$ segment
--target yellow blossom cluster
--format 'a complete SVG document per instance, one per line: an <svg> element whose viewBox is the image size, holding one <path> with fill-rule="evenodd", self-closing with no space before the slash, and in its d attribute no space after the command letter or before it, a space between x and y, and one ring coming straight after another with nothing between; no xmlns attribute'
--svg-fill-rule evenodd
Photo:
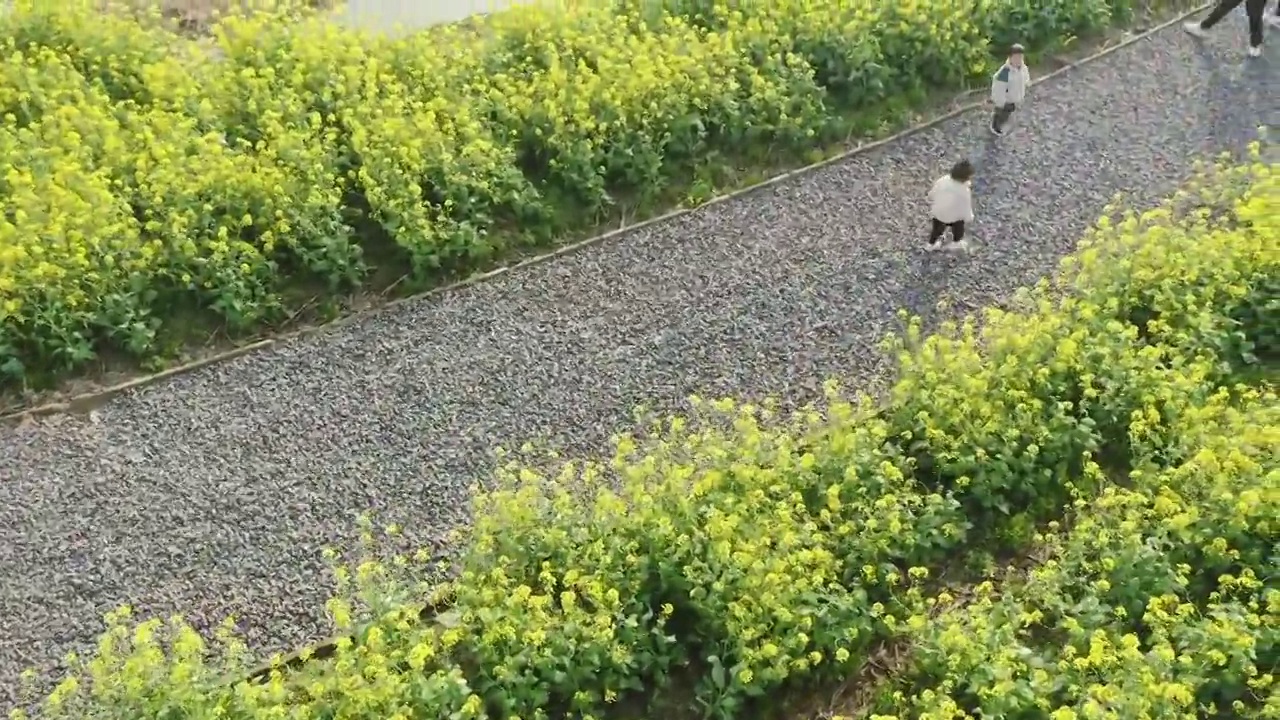
<svg viewBox="0 0 1280 720"><path fill-rule="evenodd" d="M476 497L474 523L458 540L461 554L447 580L421 569L415 557L338 569L338 595L327 607L337 630L350 633L332 655L294 668L279 665L260 681L233 681L246 667L246 646L224 630L209 643L179 619L164 623L114 615L96 653L81 660L41 708L53 720L159 717L303 720L614 718L675 697L713 720L758 717L787 690L848 677L887 641L907 642L907 667L865 712L881 718L1033 717L1152 720L1226 713L1245 718L1274 718L1280 599L1274 568L1280 516L1280 399L1274 386L1280 324L1274 293L1280 274L1280 167L1259 143L1245 165L1214 164L1161 208L1139 215L1111 211L1053 277L1019 294L1011 307L924 337L916 324L889 348L900 360L896 381L884 403L844 395L833 381L823 404L792 413L777 403L693 400L689 417L641 417L643 431L617 437L611 458L570 461L528 446L504 455L496 482ZM422 619L410 601L432 577L452 608L434 620ZM996 573L990 556L1028 553L1034 562Z"/></svg>
<svg viewBox="0 0 1280 720"><path fill-rule="evenodd" d="M1280 587L1275 576L1280 510L1280 397L1273 388L1264 391L1221 389L1208 398L1188 403L1188 415L1176 423L1175 461L1154 455L1137 458L1126 487L1108 486L1100 495L1075 501L1076 518L1036 539L1042 554L1038 565L1025 575L1013 569L1005 584L984 586L970 605L935 617L913 634L912 665L872 716L883 720L913 718L920 720L1031 716L1067 720L1184 720L1217 715L1258 719L1275 717L1278 690L1275 661L1280 650Z"/></svg>
<svg viewBox="0 0 1280 720"><path fill-rule="evenodd" d="M48 384L108 351L146 359L181 340L192 319L210 318L235 333L252 332L284 317L287 291L303 286L337 294L367 279L371 261L411 273L415 284L480 267L515 247L548 241L594 224L623 199L653 207L689 177L720 178L719 168L810 157L829 139L885 129L931 89L963 87L988 73L995 59L989 50L1017 39L1041 50L1129 18L1136 0L872 0L783 0L767 3L601 0L514 9L469 23L389 39L345 30L300 0L253 2L254 14L226 16L201 40L183 37L129 0L14 0L0 16L0 203L0 385ZM122 2L131 12L103 11Z"/></svg>

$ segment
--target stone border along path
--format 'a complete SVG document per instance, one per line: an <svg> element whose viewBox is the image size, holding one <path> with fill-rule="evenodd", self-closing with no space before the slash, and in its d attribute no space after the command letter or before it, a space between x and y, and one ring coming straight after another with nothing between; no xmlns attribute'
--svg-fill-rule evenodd
<svg viewBox="0 0 1280 720"><path fill-rule="evenodd" d="M202 624L236 613L253 642L265 650L286 649L327 635L321 614L328 586L321 548L355 544L354 515L367 509L405 528L406 541L439 547L445 530L465 520L468 485L491 472L493 446L543 438L571 452L596 452L639 402L675 410L689 394L810 398L829 375L869 384L887 368L875 344L895 327L898 308L931 314L936 301L947 298L959 312L981 308L1050 272L1118 190L1150 205L1174 190L1194 158L1246 147L1260 124L1280 125L1280 96L1275 89L1280 43L1272 42L1261 60L1245 61L1243 28L1233 19L1209 42L1198 44L1174 26L1035 88L1012 133L994 143L978 111L806 175L579 252L232 360L123 395L86 416L63 414L0 432L0 702L15 704L20 670L33 665L49 670L65 651L89 647L101 630L101 614L124 602L145 614L183 613ZM978 160L976 246L969 255L923 254L924 196L931 181L967 149Z"/></svg>

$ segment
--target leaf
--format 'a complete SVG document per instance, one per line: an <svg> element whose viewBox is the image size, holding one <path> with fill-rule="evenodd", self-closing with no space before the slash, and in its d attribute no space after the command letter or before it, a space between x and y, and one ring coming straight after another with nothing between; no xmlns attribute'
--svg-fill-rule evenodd
<svg viewBox="0 0 1280 720"><path fill-rule="evenodd" d="M707 660L711 667L711 679L717 689L724 690L727 686L726 671L719 657L714 655L708 657Z"/></svg>
<svg viewBox="0 0 1280 720"><path fill-rule="evenodd" d="M0 374L16 379L20 379L24 377L26 373L25 365L16 357L8 357L0 365Z"/></svg>

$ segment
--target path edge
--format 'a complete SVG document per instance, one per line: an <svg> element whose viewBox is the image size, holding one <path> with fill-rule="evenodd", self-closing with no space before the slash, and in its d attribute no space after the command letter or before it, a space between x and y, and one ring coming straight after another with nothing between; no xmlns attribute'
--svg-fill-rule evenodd
<svg viewBox="0 0 1280 720"><path fill-rule="evenodd" d="M930 129L987 105L986 99L963 104L946 113L920 122L887 137L857 146L820 161L800 167L716 197L695 207L679 208L633 224L620 227L525 259L519 262L472 275L458 281L393 300L366 311L355 312L327 323L312 325L270 337L158 372L138 377L103 388L79 394L65 400L50 402L0 415L0 422L18 424L41 417L62 414L81 413L104 404L120 395L258 351L325 331L332 331L376 313L392 311L407 304L457 291L509 273L544 263L649 227L674 220L722 203L729 202L875 150ZM1212 2L1204 2L1139 33L1132 35L1033 80L1031 86L1046 83L1155 35L1206 9Z"/></svg>

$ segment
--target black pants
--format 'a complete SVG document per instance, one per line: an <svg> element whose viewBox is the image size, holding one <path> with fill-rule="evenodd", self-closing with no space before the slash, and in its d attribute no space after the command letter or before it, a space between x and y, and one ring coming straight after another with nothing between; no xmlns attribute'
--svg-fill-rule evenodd
<svg viewBox="0 0 1280 720"><path fill-rule="evenodd" d="M1016 109L1015 103L1007 103L996 108L991 121L992 127L998 130L1003 130L1005 125Z"/></svg>
<svg viewBox="0 0 1280 720"><path fill-rule="evenodd" d="M1220 0L1211 12L1201 23L1201 27L1206 30L1210 29L1238 7L1244 2L1249 23L1250 43L1251 47L1261 47L1263 42L1263 17L1268 0Z"/></svg>
<svg viewBox="0 0 1280 720"><path fill-rule="evenodd" d="M949 227L951 231L953 242L959 242L963 239L965 232L965 221L958 221L951 223L944 223L934 218L932 221L932 227L928 243L931 245L936 245Z"/></svg>

